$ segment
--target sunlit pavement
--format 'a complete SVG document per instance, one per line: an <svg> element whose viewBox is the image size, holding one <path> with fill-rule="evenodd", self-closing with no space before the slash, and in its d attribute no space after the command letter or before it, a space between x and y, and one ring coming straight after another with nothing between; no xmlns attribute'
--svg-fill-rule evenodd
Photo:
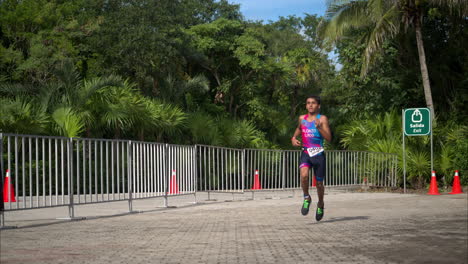
<svg viewBox="0 0 468 264"><path fill-rule="evenodd" d="M300 214L301 196L300 191L270 192L256 193L252 201L252 193L238 194L212 194L209 202L206 193L197 194L198 203L194 204L194 196L170 197L169 202L170 208L163 208L163 198L134 201L133 208L136 213L128 214L128 202L117 202L76 207L75 215L86 219L77 221L56 219L67 216L67 207L11 212L5 212L6 226L17 226L18 228L1 230L0 263L223 263L468 263L468 211L467 194L437 196L387 193L362 193L328 190L325 199L325 218L316 223L314 211L317 198L314 192L312 213L305 217Z"/></svg>

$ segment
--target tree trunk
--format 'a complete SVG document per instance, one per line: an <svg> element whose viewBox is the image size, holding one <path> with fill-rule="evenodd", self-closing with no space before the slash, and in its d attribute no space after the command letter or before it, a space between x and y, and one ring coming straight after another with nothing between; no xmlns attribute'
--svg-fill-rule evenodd
<svg viewBox="0 0 468 264"><path fill-rule="evenodd" d="M223 92L218 90L215 95L214 101L215 105L217 103L224 103L224 94ZM221 86L221 82L219 77L218 74L217 70L212 70L213 76L214 76L218 86L219 87Z"/></svg>
<svg viewBox="0 0 468 264"><path fill-rule="evenodd" d="M158 78L153 77L153 88L152 90L153 96L157 97L159 94L159 83L157 79Z"/></svg>
<svg viewBox="0 0 468 264"><path fill-rule="evenodd" d="M237 119L237 114L238 110L240 107L241 106L236 104L235 108L234 109L233 118L236 119Z"/></svg>
<svg viewBox="0 0 468 264"><path fill-rule="evenodd" d="M92 136L91 129L88 125L86 128L86 136L87 138L91 138Z"/></svg>
<svg viewBox="0 0 468 264"><path fill-rule="evenodd" d="M271 89L269 94L268 103L271 104L273 103L273 95L275 91L276 85L276 76L273 76L272 81Z"/></svg>
<svg viewBox="0 0 468 264"><path fill-rule="evenodd" d="M233 110L234 100L234 96L231 92L229 106L228 111L232 116L233 114Z"/></svg>
<svg viewBox="0 0 468 264"><path fill-rule="evenodd" d="M416 38L419 58L421 70L423 84L426 103L427 107L430 109L431 113L431 119L435 118L434 113L435 115L434 109L431 90L429 79L428 72L425 55L421 27L421 16L417 16L416 19L415 24Z"/></svg>
<svg viewBox="0 0 468 264"><path fill-rule="evenodd" d="M291 101L290 117L293 119L295 118L297 102L297 98L296 98L298 94L298 86L294 85L293 88L293 93Z"/></svg>
<svg viewBox="0 0 468 264"><path fill-rule="evenodd" d="M118 126L116 124L114 131L114 139L120 139L120 133L121 135L120 131L121 132Z"/></svg>
<svg viewBox="0 0 468 264"><path fill-rule="evenodd" d="M139 134L139 139L140 141L144 141L145 137L144 136L144 130L142 129L140 129Z"/></svg>

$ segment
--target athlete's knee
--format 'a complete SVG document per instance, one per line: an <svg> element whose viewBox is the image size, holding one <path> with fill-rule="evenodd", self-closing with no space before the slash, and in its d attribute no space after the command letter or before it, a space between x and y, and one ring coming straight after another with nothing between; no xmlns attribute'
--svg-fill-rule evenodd
<svg viewBox="0 0 468 264"><path fill-rule="evenodd" d="M319 188L323 188L324 186L323 181L317 181L316 183L316 187Z"/></svg>
<svg viewBox="0 0 468 264"><path fill-rule="evenodd" d="M305 166L303 167L301 167L300 170L300 174L301 178L307 178L309 174L309 168Z"/></svg>

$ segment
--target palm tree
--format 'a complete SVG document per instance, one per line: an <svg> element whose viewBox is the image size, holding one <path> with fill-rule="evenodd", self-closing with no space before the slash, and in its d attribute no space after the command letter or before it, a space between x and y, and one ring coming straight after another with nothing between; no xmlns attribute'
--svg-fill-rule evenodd
<svg viewBox="0 0 468 264"><path fill-rule="evenodd" d="M42 134L46 132L48 123L48 117L45 111L32 101L26 96L17 95L17 96L11 98L5 97L0 99L0 132L27 134Z"/></svg>
<svg viewBox="0 0 468 264"><path fill-rule="evenodd" d="M375 57L374 55L381 49L385 40L395 38L403 28L405 30L412 26L415 31L420 65L426 103L428 108L431 110L432 118L434 118L434 109L424 48L422 33L422 23L425 13L429 7L446 7L464 17L466 17L468 9L468 1L464 0L328 0L327 5L327 21L326 26L322 28L321 34L327 40L331 42L335 42L345 35L349 29L358 28L367 28L369 33L366 39L366 47L364 53L364 62L362 66L362 75L366 74L370 65Z"/></svg>
<svg viewBox="0 0 468 264"><path fill-rule="evenodd" d="M173 138L177 138L176 135L180 134L187 118L187 116L179 107L172 104L153 99L142 98L144 107L148 114L148 117L140 118L137 121L136 126L140 128L139 132L140 140L143 140L143 133L146 131L158 141L164 141L166 142ZM175 143L172 139L170 143Z"/></svg>
<svg viewBox="0 0 468 264"><path fill-rule="evenodd" d="M111 86L99 90L95 96L87 104L92 113L92 115L96 120L93 128L103 129L113 134L115 139L120 139L123 133L130 132L134 126L138 128L137 123L143 123L139 120L149 119L149 111L146 111L143 101L142 96L138 94L133 85L126 81L125 80L123 87Z"/></svg>
<svg viewBox="0 0 468 264"><path fill-rule="evenodd" d="M390 153L400 153L399 149L401 134L401 121L397 111L394 110L378 116L365 118L364 120L360 119L352 121L341 127L342 131L342 135L341 142L345 148L356 150L363 150Z"/></svg>
<svg viewBox="0 0 468 264"><path fill-rule="evenodd" d="M219 140L220 136L219 136L217 124L214 118L208 114L203 112L197 112L190 114L189 118L190 122L187 122L187 127L189 131L191 143L192 144L218 145Z"/></svg>
<svg viewBox="0 0 468 264"><path fill-rule="evenodd" d="M235 120L228 118L221 118L216 119L218 126L220 145L229 147L240 148L265 148L270 147L268 142L265 138L264 133L257 129L254 124L250 121L246 120Z"/></svg>
<svg viewBox="0 0 468 264"><path fill-rule="evenodd" d="M54 80L41 86L32 87L22 84L4 84L0 85L0 93L10 96L20 97L46 114L51 122L50 132L56 133L66 136L78 136L85 131L88 137L91 135L91 128L96 126L95 114L92 111L94 105L91 101L95 101L99 91L107 87L123 87L127 84L120 77L111 75L110 76L93 78L89 80L82 80L74 65L71 60L66 59L59 63L53 71Z"/></svg>
<svg viewBox="0 0 468 264"><path fill-rule="evenodd" d="M52 118L54 121L54 129L59 135L69 137L77 137L83 132L84 128L84 123L82 118L70 107L58 107L52 114Z"/></svg>

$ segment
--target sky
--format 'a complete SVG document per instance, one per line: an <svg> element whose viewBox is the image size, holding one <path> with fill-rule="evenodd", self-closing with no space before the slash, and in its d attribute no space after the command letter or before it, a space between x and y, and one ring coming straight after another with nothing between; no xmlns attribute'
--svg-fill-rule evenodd
<svg viewBox="0 0 468 264"><path fill-rule="evenodd" d="M240 8L241 12L247 20L263 20L266 24L269 20L276 21L280 15L281 16L286 17L290 15L294 15L298 17L304 17L304 13L312 14L316 14L320 16L324 16L326 9L326 0L227 0L231 3L236 4L241 4ZM335 65L336 70L339 70L343 67L337 61L337 56L334 52L330 52L328 55Z"/></svg>
<svg viewBox="0 0 468 264"><path fill-rule="evenodd" d="M325 4L326 0L229 0L230 3L236 4L240 4L240 10L247 20L263 20L264 22L268 22L268 20L276 21L280 15L286 17L290 15L294 15L300 17L304 17L304 13L313 14L317 14L321 16L325 15L326 6Z"/></svg>

